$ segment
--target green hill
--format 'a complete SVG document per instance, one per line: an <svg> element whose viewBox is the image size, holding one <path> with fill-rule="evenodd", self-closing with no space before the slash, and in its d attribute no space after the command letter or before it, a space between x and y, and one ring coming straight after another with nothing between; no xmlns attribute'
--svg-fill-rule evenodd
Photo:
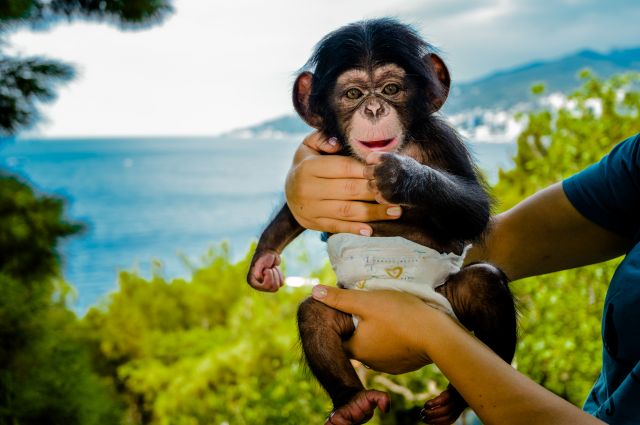
<svg viewBox="0 0 640 425"><path fill-rule="evenodd" d="M640 70L640 47L631 49L616 50L603 54L590 50L583 50L572 55L549 61L543 61L535 62L507 70L500 71L477 80L466 83L454 84L452 92L446 104L445 112L450 114L460 112L478 107L488 109L505 109L519 102L525 102L531 99L530 89L533 84L544 83L548 92L558 92L568 93L580 85L577 75L580 70L588 68L601 78L605 78L615 74L633 70Z"/></svg>

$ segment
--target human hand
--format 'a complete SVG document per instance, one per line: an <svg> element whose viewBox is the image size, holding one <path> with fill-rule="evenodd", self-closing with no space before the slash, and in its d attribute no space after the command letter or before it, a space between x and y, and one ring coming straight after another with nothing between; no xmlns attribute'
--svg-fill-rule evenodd
<svg viewBox="0 0 640 425"><path fill-rule="evenodd" d="M312 294L314 298L338 310L358 316L358 326L352 337L343 344L351 357L378 371L395 374L404 373L418 369L432 362L424 350L424 341L432 320L438 320L441 316L449 320L443 313L427 305L417 297L402 292L382 290L369 292L334 288L320 285L313 288Z"/></svg>
<svg viewBox="0 0 640 425"><path fill-rule="evenodd" d="M333 155L321 155L321 152L334 153L340 150L339 144L328 139L318 131L307 136L295 155L293 164L288 174L285 187L286 199L292 213L298 222L305 228L336 233L351 233L371 236L372 228L366 222L394 219L400 217L401 209L395 205L382 205L375 203L375 196L368 186L368 181L364 177L364 165L352 157Z"/></svg>

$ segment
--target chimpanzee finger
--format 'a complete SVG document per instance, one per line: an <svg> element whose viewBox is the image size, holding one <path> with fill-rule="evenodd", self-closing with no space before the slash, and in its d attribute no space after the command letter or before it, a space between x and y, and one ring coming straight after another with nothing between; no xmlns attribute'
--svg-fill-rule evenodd
<svg viewBox="0 0 640 425"><path fill-rule="evenodd" d="M391 203L383 197L383 196L380 192L376 192L375 199L379 204L386 205L390 205ZM395 208L399 208L401 207L397 207Z"/></svg>
<svg viewBox="0 0 640 425"><path fill-rule="evenodd" d="M367 156L365 162L369 165L375 165L379 164L382 160L382 157L387 153L385 152L370 152Z"/></svg>
<svg viewBox="0 0 640 425"><path fill-rule="evenodd" d="M451 404L447 404L430 409L424 409L421 411L421 415L423 422L434 425L441 422L445 423L451 423L455 421L457 417L455 410Z"/></svg>
<svg viewBox="0 0 640 425"><path fill-rule="evenodd" d="M274 292L278 290L282 285L281 284L281 278L277 268L275 267L270 269L271 277L272 280L271 283Z"/></svg>
<svg viewBox="0 0 640 425"><path fill-rule="evenodd" d="M374 193L374 197L375 199L375 194L379 191L376 180L374 179L369 179L371 180L367 180L367 189L373 193Z"/></svg>
<svg viewBox="0 0 640 425"><path fill-rule="evenodd" d="M262 271L262 277L261 286L259 289L263 291L270 292L272 291L271 276L270 269L266 268Z"/></svg>
<svg viewBox="0 0 640 425"><path fill-rule="evenodd" d="M252 281L250 284L253 288L259 291L264 292L274 292L273 288L269 285L265 283L264 282L264 276L262 280L262 282Z"/></svg>
<svg viewBox="0 0 640 425"><path fill-rule="evenodd" d="M365 165L363 172L364 178L370 181L374 180L375 178L374 174L376 166L377 165L367 165L366 167Z"/></svg>
<svg viewBox="0 0 640 425"><path fill-rule="evenodd" d="M278 276L279 287L280 287L284 286L285 282L285 279L283 274L279 267L276 267L275 270Z"/></svg>
<svg viewBox="0 0 640 425"><path fill-rule="evenodd" d="M273 268L269 268L264 271L263 290L269 292L276 292L280 287L276 280L275 272Z"/></svg>
<svg viewBox="0 0 640 425"><path fill-rule="evenodd" d="M451 399L451 394L449 390L444 390L443 392L434 398L428 401L424 404L424 408L427 409L435 408L435 407L447 404Z"/></svg>

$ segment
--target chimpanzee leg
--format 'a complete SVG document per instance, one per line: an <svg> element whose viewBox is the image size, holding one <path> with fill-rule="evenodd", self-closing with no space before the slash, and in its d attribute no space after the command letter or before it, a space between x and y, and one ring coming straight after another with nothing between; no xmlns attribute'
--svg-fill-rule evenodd
<svg viewBox="0 0 640 425"><path fill-rule="evenodd" d="M517 312L515 300L508 286L508 279L500 269L488 263L474 263L466 266L457 273L449 276L445 284L436 289L450 301L455 313L462 324L470 330L482 341L504 360L508 363L512 361L515 351L517 339Z"/></svg>
<svg viewBox="0 0 640 425"><path fill-rule="evenodd" d="M512 361L516 345L517 329L517 313L514 299L508 287L508 279L501 270L488 263L476 263L465 266L457 273L449 276L445 284L435 289L449 300L456 315L462 324L474 333L481 340L508 363ZM427 423L453 423L466 407L466 403L451 384L446 391L435 399L427 402L421 414Z"/></svg>
<svg viewBox="0 0 640 425"><path fill-rule="evenodd" d="M350 361L343 347L343 342L350 338L355 329L351 316L327 306L309 297L301 303L298 312L298 324L303 350L310 369L331 398L334 406L334 410L327 423L338 425L359 424L367 421L373 416L374 410L378 406L385 412L389 403L388 394L373 390L365 390Z"/></svg>

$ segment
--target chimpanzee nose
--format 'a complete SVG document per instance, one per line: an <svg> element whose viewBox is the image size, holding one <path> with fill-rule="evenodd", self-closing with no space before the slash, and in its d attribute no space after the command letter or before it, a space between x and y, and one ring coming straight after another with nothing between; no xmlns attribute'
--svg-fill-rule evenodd
<svg viewBox="0 0 640 425"><path fill-rule="evenodd" d="M373 118L378 118L384 114L385 110L384 106L381 102L376 99L371 99L365 106L365 114Z"/></svg>

